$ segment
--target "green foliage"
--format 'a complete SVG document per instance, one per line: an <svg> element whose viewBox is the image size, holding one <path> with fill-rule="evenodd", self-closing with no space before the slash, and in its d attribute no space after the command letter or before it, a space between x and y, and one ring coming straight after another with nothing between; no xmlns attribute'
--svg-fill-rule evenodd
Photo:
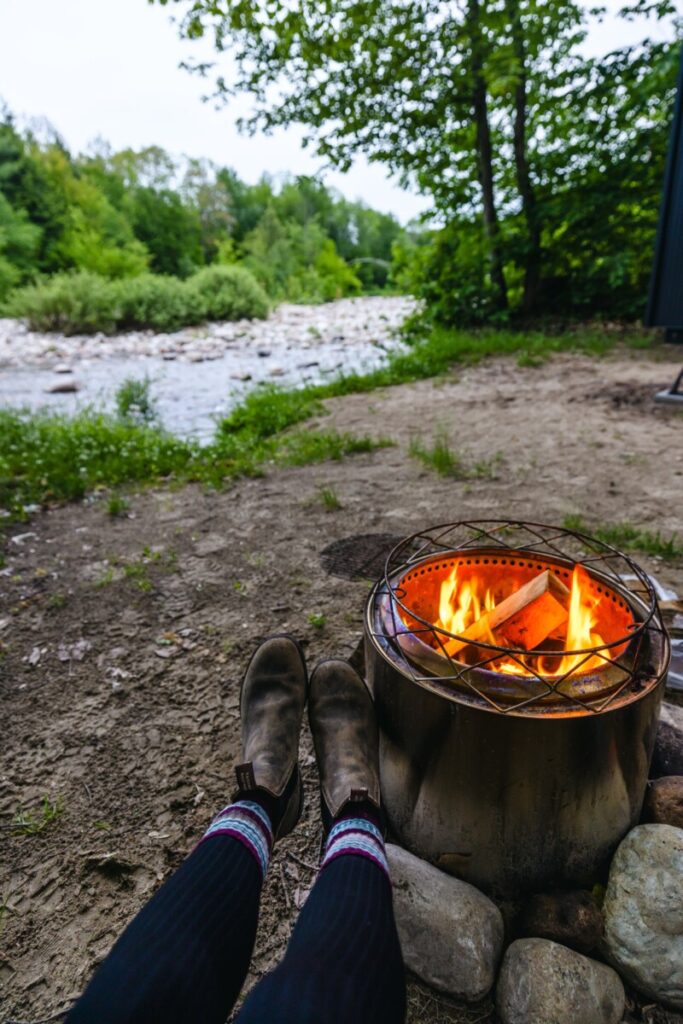
<svg viewBox="0 0 683 1024"><path fill-rule="evenodd" d="M25 318L33 329L71 334L136 329L174 330L210 319L264 318L267 314L268 304L265 294L247 270L241 267L216 267L203 269L188 280L147 274L119 281L109 281L98 275L83 271L73 274L58 274L13 292L6 305L10 315Z"/></svg>
<svg viewBox="0 0 683 1024"><path fill-rule="evenodd" d="M391 245L402 233L396 219L343 199L312 177L284 178L277 188L266 175L254 185L243 184L234 172L197 159L176 161L158 147L114 153L103 143L89 156L72 156L57 136L39 144L29 133L20 134L8 114L0 124L0 304L24 284L44 288L46 275L59 275L50 303L67 288L65 275L75 276L79 325L68 330L112 329L111 324L166 329L211 318L265 315L266 297L246 272L250 269L273 300L324 301L386 286ZM80 276L81 272L113 280L135 279L135 286L109 292L103 327L89 327L102 295L95 278ZM42 294L19 295L20 302L41 303ZM193 283L193 290L183 291L177 279ZM84 290L99 289L92 302ZM10 310L17 308L12 296Z"/></svg>
<svg viewBox="0 0 683 1024"><path fill-rule="evenodd" d="M158 413L155 401L151 393L151 381L148 376L142 379L126 378L115 392L115 404L119 415L123 420L151 424L158 420Z"/></svg>
<svg viewBox="0 0 683 1024"><path fill-rule="evenodd" d="M107 514L113 518L125 517L130 509L130 501L126 498L118 494L114 494L108 499L107 506Z"/></svg>
<svg viewBox="0 0 683 1024"><path fill-rule="evenodd" d="M650 269L683 26L673 1L624 0L621 17L643 16L659 22L643 41L597 57L586 56L584 42L592 21L606 14L576 0L502 0L496 4L470 0L457 4L396 0L342 0L314 5L290 0L177 0L184 8L183 32L189 40L210 35L220 55L230 61L227 75L218 70L215 97L227 101L237 92L250 93L255 114L246 122L251 131L302 125L320 156L345 171L360 153L432 199L435 217L420 246L397 244L393 278L427 301L433 321L452 326L505 324L517 316L582 317L588 315L636 318L642 315ZM328 229L327 213L318 202L315 215L356 270L342 234ZM310 207L318 201L312 188L300 197ZM377 263L357 267L367 288L366 271Z"/></svg>
<svg viewBox="0 0 683 1024"><path fill-rule="evenodd" d="M580 515L570 515L565 517L563 524L565 528L579 531L621 550L631 552L639 552L668 561L683 559L683 544L680 543L676 534L666 537L662 536L661 532L642 529L628 522L609 524L601 524L590 528Z"/></svg>
<svg viewBox="0 0 683 1024"><path fill-rule="evenodd" d="M317 629L322 629L326 625L327 619L326 615L323 613L311 613L308 617L308 622Z"/></svg>

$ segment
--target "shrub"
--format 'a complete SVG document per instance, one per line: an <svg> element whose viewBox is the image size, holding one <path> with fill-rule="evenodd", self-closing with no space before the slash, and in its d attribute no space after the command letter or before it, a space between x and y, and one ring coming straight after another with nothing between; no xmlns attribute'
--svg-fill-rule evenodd
<svg viewBox="0 0 683 1024"><path fill-rule="evenodd" d="M66 334L91 333L99 331L110 332L115 329L119 320L118 293L115 284L94 273L84 271L71 274L58 274L15 291L8 299L7 308L9 315L25 318L33 330L56 331Z"/></svg>
<svg viewBox="0 0 683 1024"><path fill-rule="evenodd" d="M206 318L210 320L236 320L244 318L266 318L268 311L268 299L265 292L250 272L243 267L226 265L216 265L199 270L189 281L187 287L194 290L203 302Z"/></svg>
<svg viewBox="0 0 683 1024"><path fill-rule="evenodd" d="M251 274L242 267L217 266L203 269L187 280L152 274L112 281L90 272L60 274L17 290L10 295L7 305L9 315L26 319L32 329L70 334L102 332L111 333L116 330L137 329L173 330L209 319L238 319L248 317L264 318L269 310L266 295Z"/></svg>
<svg viewBox="0 0 683 1024"><path fill-rule="evenodd" d="M151 393L151 380L147 376L142 379L126 378L118 388L115 394L115 402L118 414L121 419L147 424L154 424L158 419L158 413L156 402Z"/></svg>
<svg viewBox="0 0 683 1024"><path fill-rule="evenodd" d="M112 286L118 296L119 318L117 329L141 329L150 328L160 331L170 331L201 322L205 318L203 305L197 295L189 289L188 283L177 278L146 274L132 279L119 281Z"/></svg>

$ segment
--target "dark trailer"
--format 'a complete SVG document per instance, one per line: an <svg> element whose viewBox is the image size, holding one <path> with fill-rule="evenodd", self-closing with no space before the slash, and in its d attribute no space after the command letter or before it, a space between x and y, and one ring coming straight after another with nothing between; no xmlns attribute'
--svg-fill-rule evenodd
<svg viewBox="0 0 683 1024"><path fill-rule="evenodd" d="M663 192L648 303L645 321L646 325L667 328L667 340L683 342L683 56L682 52L674 114ZM669 391L661 392L657 397L659 401L683 402L683 369Z"/></svg>

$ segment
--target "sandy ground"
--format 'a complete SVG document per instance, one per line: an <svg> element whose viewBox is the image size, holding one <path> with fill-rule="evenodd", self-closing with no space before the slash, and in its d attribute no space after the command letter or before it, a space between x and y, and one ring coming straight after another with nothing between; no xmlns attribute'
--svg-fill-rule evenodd
<svg viewBox="0 0 683 1024"><path fill-rule="evenodd" d="M568 513L580 513L592 524L627 520L652 529L683 533L683 415L651 402L652 392L671 383L683 352L663 349L647 355L622 352L602 360L564 355L539 368L519 369L513 361L494 360L440 379L329 402L324 426L393 439L395 446L341 462L270 472L217 495L192 487L133 494L130 517L111 521L101 500L51 510L12 530L0 586L0 695L3 711L0 799L0 925L1 1020L30 1021L56 1013L78 993L121 929L157 886L177 866L230 794L238 741L238 688L253 644L272 631L290 631L302 639L311 663L323 656L352 654L360 639L367 584L333 577L322 566L320 552L333 541L368 532L401 535L433 523L468 517L514 517L559 523ZM306 727L301 742L308 805L301 825L276 850L263 898L261 923L248 987L277 962L314 876L319 834L315 764ZM411 437L428 442L444 431L467 465L486 464L482 475L463 482L439 477L408 454ZM460 1008L411 983L409 1021L493 1022L491 1004ZM45 795L61 802L62 813L39 834L16 836L9 825L18 808L37 808ZM683 595L683 565L642 558L643 565ZM631 1021L681 1021L661 1010L635 1011ZM319 497L321 486L334 489L342 508L328 512ZM327 617L322 628L309 623L313 613Z"/></svg>

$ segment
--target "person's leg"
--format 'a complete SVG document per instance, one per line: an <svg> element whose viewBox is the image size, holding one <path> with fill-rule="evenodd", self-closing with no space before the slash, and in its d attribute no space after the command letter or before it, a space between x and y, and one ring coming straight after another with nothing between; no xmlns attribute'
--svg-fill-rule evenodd
<svg viewBox="0 0 683 1024"><path fill-rule="evenodd" d="M264 868L245 843L229 833L208 835L127 927L67 1018L67 1024L186 1024L195 1020L213 1024L223 1024L244 982L253 948ZM259 833L266 858L269 852L266 829L254 823L253 834ZM240 825L242 816L237 803L234 821ZM221 820L229 825L231 818L226 813Z"/></svg>
<svg viewBox="0 0 683 1024"><path fill-rule="evenodd" d="M238 1024L340 1024L401 1024L405 1016L405 983L404 968L393 913L391 889L377 813L369 804L348 804L329 832L322 869L296 924L282 962L253 989L238 1016Z"/></svg>
<svg viewBox="0 0 683 1024"><path fill-rule="evenodd" d="M308 680L301 650L290 638L274 637L262 644L250 662L241 692L243 763L236 768L239 789L236 801L219 814L196 849L128 926L67 1018L68 1024L223 1024L239 992L247 972L254 941L261 888L274 839L287 834L297 824L302 808L301 777L297 762L299 733Z"/></svg>

